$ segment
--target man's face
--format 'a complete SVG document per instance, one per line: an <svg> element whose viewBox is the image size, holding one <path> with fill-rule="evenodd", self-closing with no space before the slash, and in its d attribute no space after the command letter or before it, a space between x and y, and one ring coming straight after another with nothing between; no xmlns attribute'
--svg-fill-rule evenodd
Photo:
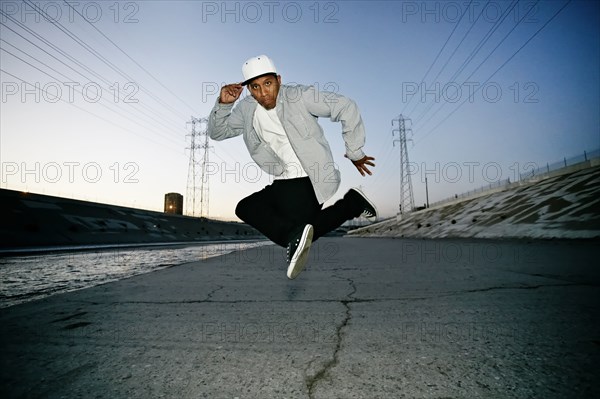
<svg viewBox="0 0 600 399"><path fill-rule="evenodd" d="M281 83L281 75L264 75L266 76L259 77L253 80L248 84L248 88L253 98L257 100L257 102L267 110L272 109L276 106L277 97Z"/></svg>

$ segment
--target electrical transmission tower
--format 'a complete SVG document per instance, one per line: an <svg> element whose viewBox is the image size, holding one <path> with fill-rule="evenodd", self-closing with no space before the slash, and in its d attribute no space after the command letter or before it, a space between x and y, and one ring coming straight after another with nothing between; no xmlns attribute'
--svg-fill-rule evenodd
<svg viewBox="0 0 600 399"><path fill-rule="evenodd" d="M407 140L406 135L407 131L411 133L411 129L406 129L404 122L411 119L404 118L401 114L397 119L392 119L392 137L396 133L398 133L398 139L393 139L393 147L399 142L400 152L400 191L399 214L402 215L411 211L415 208L409 164L407 145L407 141L413 141L411 140ZM399 127L394 128L395 122Z"/></svg>
<svg viewBox="0 0 600 399"><path fill-rule="evenodd" d="M191 124L191 134L186 135L191 137L189 149L190 153L188 172L188 178L186 194L186 214L189 216L209 217L209 181L206 173L206 169L209 159L209 146L207 130L208 119L191 117L191 121L186 123Z"/></svg>

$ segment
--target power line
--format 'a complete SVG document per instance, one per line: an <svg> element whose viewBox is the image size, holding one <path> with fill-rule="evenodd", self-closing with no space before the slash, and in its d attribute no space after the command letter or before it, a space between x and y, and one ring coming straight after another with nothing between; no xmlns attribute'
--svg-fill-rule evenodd
<svg viewBox="0 0 600 399"><path fill-rule="evenodd" d="M518 3L518 0L514 0L504 12L499 20L495 22L488 32L484 36L463 62L456 72L449 78L449 82L454 82L455 80L464 70L468 66L483 47L487 43L491 37L506 19ZM436 103L432 101L428 106L419 116L415 118L415 125L418 125ZM443 103L437 110L434 115L447 104Z"/></svg>
<svg viewBox="0 0 600 399"><path fill-rule="evenodd" d="M474 94L476 93L505 66L535 37L557 16L562 12L571 1L569 0L541 27L521 46L498 68L494 71L486 81L475 90ZM450 113L443 119L433 128L421 137L420 141L437 129L440 125L444 122L460 108L469 98L466 98L463 102Z"/></svg>
<svg viewBox="0 0 600 399"><path fill-rule="evenodd" d="M19 22L10 16L5 14L0 9L0 12L10 19L14 23L60 54L65 58L69 60L104 83L104 88L111 88L111 83L101 75L96 72L72 57L59 48ZM78 71L74 68L58 58L10 27L0 22L0 24L53 58L57 61L66 66L87 80L92 81L92 79ZM169 130L172 130L171 126L165 124L161 119L157 119L154 115L158 113L157 111L151 109L143 103L137 103L140 107L149 111L149 114L140 109L134 108L137 111ZM42 64L47 65L32 55L20 49L18 50L22 52ZM122 101L125 101L121 92L120 89L117 94L118 98ZM17 48L16 46L5 41L13 47Z"/></svg>
<svg viewBox="0 0 600 399"><path fill-rule="evenodd" d="M63 58L69 60L79 67L92 75L105 84L104 88L110 87L110 82L101 75L77 60L17 20L6 14L0 9L5 18L45 44L48 48L52 49L64 57ZM4 23L0 22L1 25L10 31L55 60L73 71L85 79L91 81L92 79L46 50L39 45ZM58 74L64 77L69 81L73 80L54 68L45 63L29 53L2 39L7 44ZM152 114L148 114L140 109L133 108L138 112L143 114L154 121L172 131L172 127L166 125L160 120L155 118ZM12 53L9 53L14 57L43 73L43 71L26 61ZM142 104L134 104L144 108L155 114L159 113ZM234 161L239 158L230 155L227 151L223 150L224 154ZM155 126L151 126L150 128L142 127L146 130L155 130L157 134L162 136L162 134L156 130ZM217 154L213 154L223 162L228 162ZM123 114L117 113L135 123L139 124ZM122 51L124 51L111 40L107 38L112 43ZM120 90L118 93L119 99L123 99ZM163 136L171 141L171 137ZM56 78L46 73L45 74L55 79ZM136 62L137 65L144 69L140 64ZM165 88L167 87L161 84Z"/></svg>
<svg viewBox="0 0 600 399"><path fill-rule="evenodd" d="M47 19L56 27L72 39L90 53L100 60L110 68L123 77L131 81L135 80L123 71L88 44L62 25L60 22L56 21L52 18L37 5L29 1L31 0L22 0L31 6L36 12ZM166 108L171 110L175 114L179 114L176 110L139 84L140 89L156 101Z"/></svg>
<svg viewBox="0 0 600 399"><path fill-rule="evenodd" d="M76 108L108 123L118 128L131 133L144 139L152 142L162 147L165 145L160 143L153 140L146 136L143 136L138 133L120 125L112 121L83 108L78 106L71 102L65 100L59 97L58 100L66 103ZM29 85L35 88L36 86L25 80L5 70L0 68L0 72L5 73L5 74L14 78L25 84ZM43 88L38 88L47 94L52 97L54 97L54 94L50 93ZM180 154L179 150L175 151ZM174 149L168 148L174 151Z"/></svg>
<svg viewBox="0 0 600 399"><path fill-rule="evenodd" d="M7 44L40 63L68 80L62 81L54 76L46 72L34 65L13 53L6 49L0 46L0 49L10 55L33 68L37 70L45 75L66 86L70 87L74 91L76 91L84 96L83 91L76 89L74 85L69 85L66 83L74 81L72 79L41 61L20 49L10 43L5 41L4 39L0 39L3 42ZM137 122L133 121L128 115L123 114L100 102L98 104L113 112L122 117L129 120L134 123L139 125L145 129L155 130L153 126L149 125L149 128L141 125ZM173 137L165 136L161 133L157 131L156 135L157 134L162 136L169 141L171 141ZM105 100L101 96L100 100ZM142 118L135 116L142 120Z"/></svg>
<svg viewBox="0 0 600 399"><path fill-rule="evenodd" d="M101 75L96 72L74 58L72 57L61 49L42 37L36 32L32 30L10 16L6 14L0 9L0 14L4 15L21 28L67 59L72 62L104 83L108 87L112 84ZM58 61L71 69L89 81L93 80L91 79L48 52L8 26L0 21L0 24L52 57ZM147 116L166 127L170 130L170 127L163 124L162 120L155 119L153 115L144 114ZM150 109L145 104L140 104L141 107L146 109L155 114L159 114L158 111Z"/></svg>
<svg viewBox="0 0 600 399"><path fill-rule="evenodd" d="M470 6L473 0L471 0L468 5L463 12L460 18L455 25L452 31L446 40L444 44L437 54L435 58L429 67L422 79L419 86L421 86L434 65L437 61L443 51L459 25L462 19L466 13ZM401 113L403 114L408 105L409 105L414 97L414 95L404 107ZM414 112L414 109L416 106L412 108Z"/></svg>
<svg viewBox="0 0 600 399"><path fill-rule="evenodd" d="M193 107L192 107L174 93L145 68L141 65L112 40L101 31L97 26L93 24L86 18L68 2L65 0L63 1L85 20L90 25L112 44L122 53L133 62L159 84L183 104L187 106L190 110L194 111Z"/></svg>
<svg viewBox="0 0 600 399"><path fill-rule="evenodd" d="M437 80L455 54L471 31L475 26L488 5L490 1L483 7L482 7L481 11L469 28L465 33L462 38L438 73L433 79L433 82L437 82ZM415 123L418 123L429 111L434 105L434 103L430 103L420 116L415 118L416 119Z"/></svg>
<svg viewBox="0 0 600 399"><path fill-rule="evenodd" d="M486 2L486 6L482 7L481 11L477 17L466 32L465 33L460 41L452 53L446 61L438 73L433 79L434 83L436 81L440 75L444 70L450 61L456 53L458 49L461 46L468 35L477 23L489 3L489 0L487 4Z"/></svg>
<svg viewBox="0 0 600 399"><path fill-rule="evenodd" d="M472 61L475 55L480 51L483 46L489 39L492 33L496 31L500 25L514 8L517 3L515 2L512 6L507 9L500 21L500 24L495 25L490 31L484 41L482 40L478 45L476 49L474 49L470 56L468 63ZM462 83L464 85L474 74L479 68L496 50L506 39L512 32L525 18L533 8L533 6L512 28L504 37L500 42L479 65ZM439 113L447 104L447 102L443 102L437 109L422 125L425 125ZM432 103L417 119L417 125L424 119L427 112L433 107L434 103ZM468 65L463 63L461 67L452 77L449 81L453 82L464 69Z"/></svg>
<svg viewBox="0 0 600 399"><path fill-rule="evenodd" d="M479 69L489 58L510 35L521 23L529 14L534 8L533 5L523 16L502 39L487 56L463 82L463 84L467 82ZM422 125L426 125L429 121L435 117L439 111L441 111L447 103L443 103ZM467 98L469 100L473 98L472 96L476 93L479 89L478 89ZM538 3L536 2L534 5Z"/></svg>
<svg viewBox="0 0 600 399"><path fill-rule="evenodd" d="M534 4L514 26L494 48L488 55L472 72L465 80L466 81L471 78L488 59L508 37L522 22L529 14L532 11L539 1L539 0L534 3Z"/></svg>

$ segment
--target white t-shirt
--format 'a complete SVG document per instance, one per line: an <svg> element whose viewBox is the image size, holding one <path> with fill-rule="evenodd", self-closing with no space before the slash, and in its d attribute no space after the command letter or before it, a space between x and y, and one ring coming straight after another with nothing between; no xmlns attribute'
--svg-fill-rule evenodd
<svg viewBox="0 0 600 399"><path fill-rule="evenodd" d="M261 138L266 141L269 145L285 164L284 172L280 175L275 177L277 179L288 179L304 177L308 175L303 168L296 154L293 149L281 122L278 117L275 109L267 110L259 104L257 105L253 120L253 127Z"/></svg>

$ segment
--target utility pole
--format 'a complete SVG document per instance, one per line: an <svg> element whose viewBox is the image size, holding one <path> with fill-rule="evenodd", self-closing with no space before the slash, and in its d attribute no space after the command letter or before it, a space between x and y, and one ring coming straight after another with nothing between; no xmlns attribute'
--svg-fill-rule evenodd
<svg viewBox="0 0 600 399"><path fill-rule="evenodd" d="M426 194L426 208L429 208L429 204L428 187L428 181L426 176L425 178Z"/></svg>
<svg viewBox="0 0 600 399"><path fill-rule="evenodd" d="M209 159L209 149L207 129L208 118L196 118L192 116L191 121L186 123L191 125L191 134L186 135L191 137L189 146L190 154L188 169L188 178L186 194L186 215L190 216L209 217L209 181L206 173L206 169Z"/></svg>
<svg viewBox="0 0 600 399"><path fill-rule="evenodd" d="M411 180L408 154L407 147L407 141L411 141L406 138L407 131L411 132L411 129L406 129L404 121L411 120L399 115L399 117L392 120L392 137L396 133L398 133L398 139L393 140L393 144L395 147L398 142L400 149L400 191L399 214L401 216L412 211L415 207ZM394 128L395 122L398 127Z"/></svg>

